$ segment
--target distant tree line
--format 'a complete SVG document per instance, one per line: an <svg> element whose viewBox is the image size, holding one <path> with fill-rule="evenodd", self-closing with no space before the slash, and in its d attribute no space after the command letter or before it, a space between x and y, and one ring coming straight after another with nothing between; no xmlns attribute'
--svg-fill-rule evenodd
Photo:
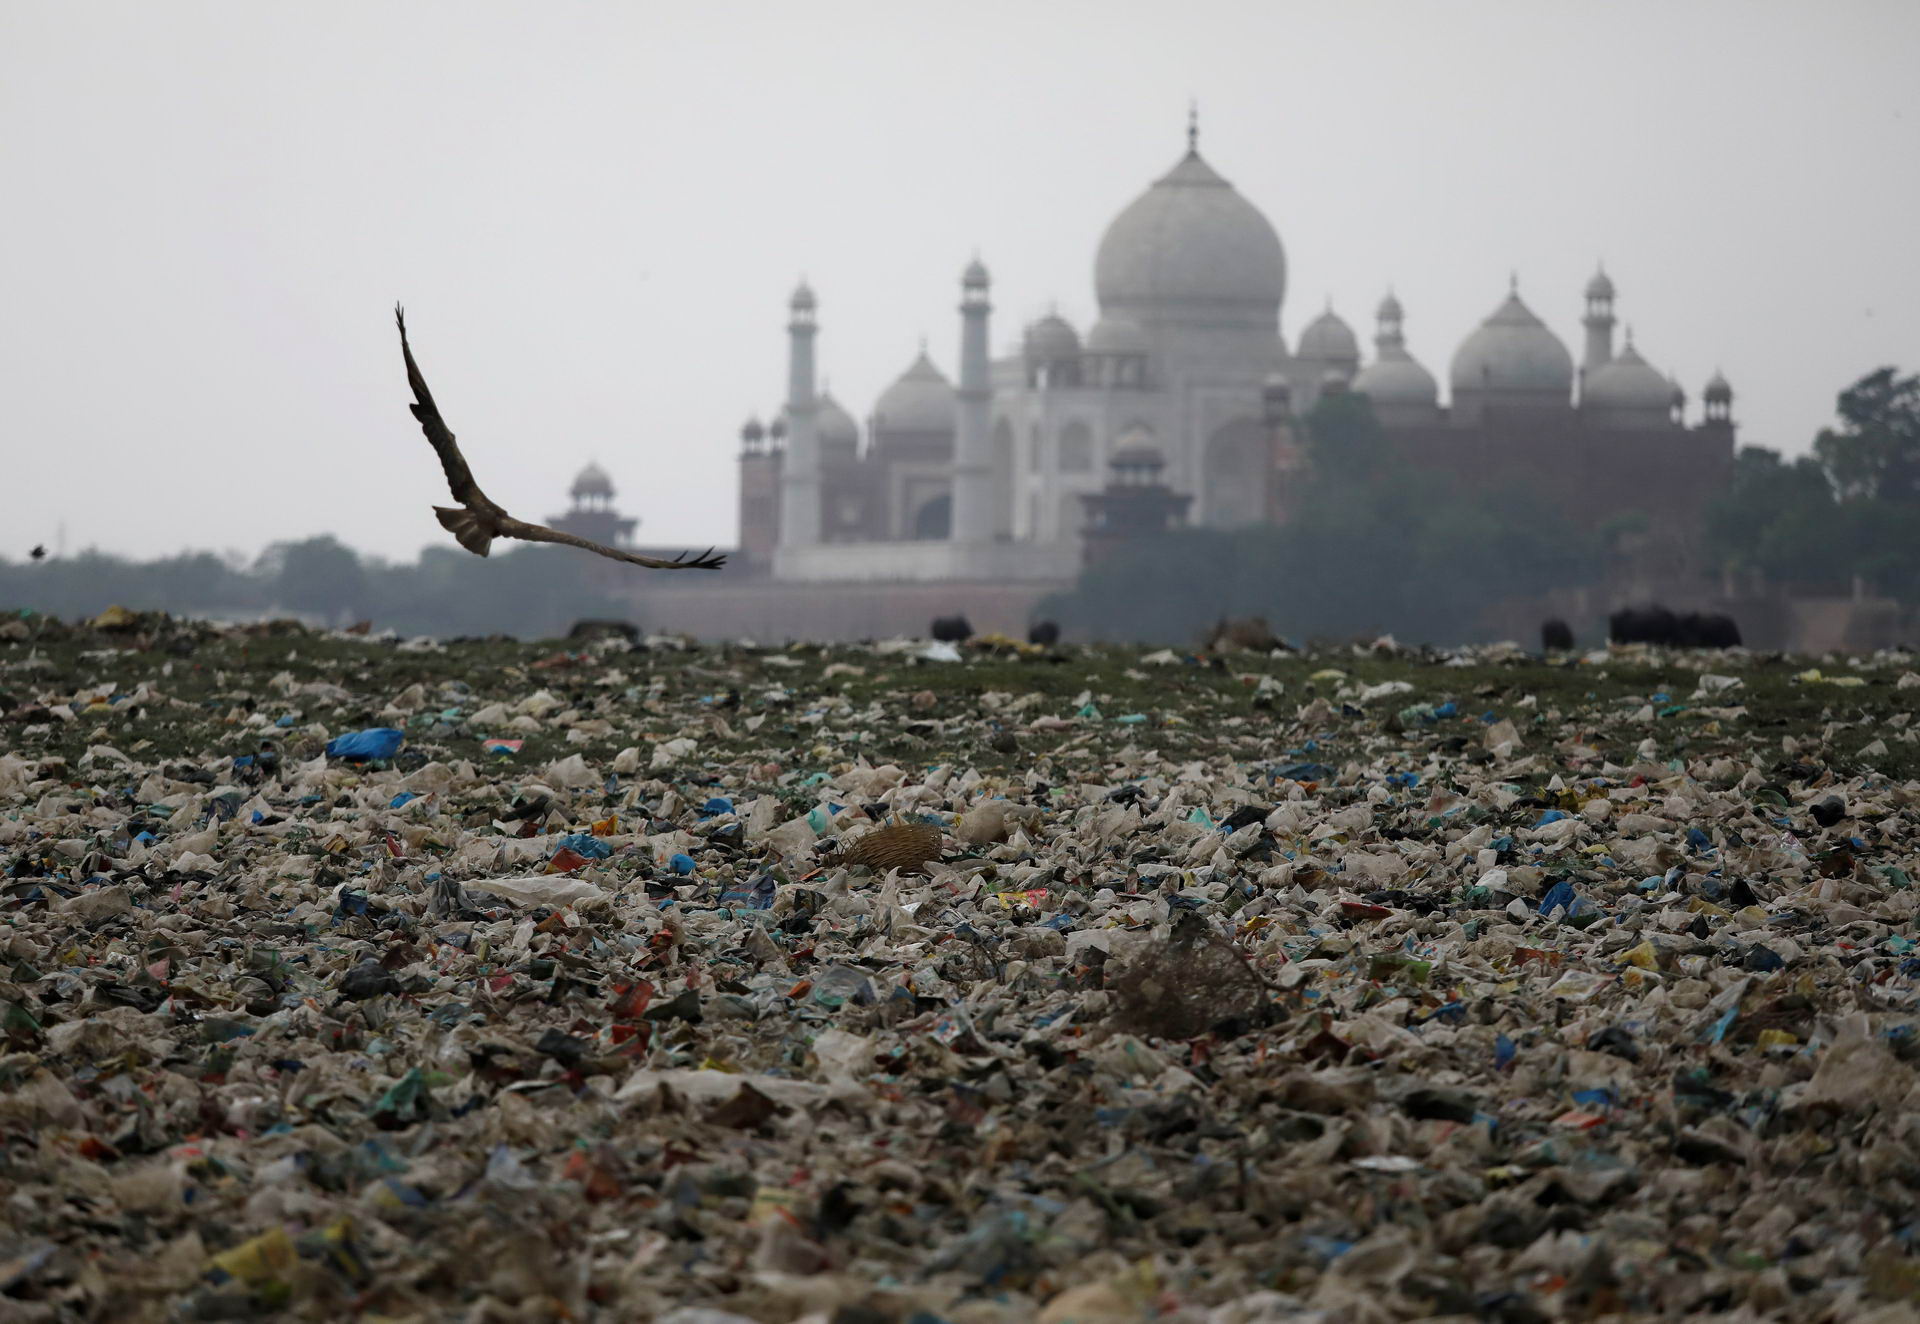
<svg viewBox="0 0 1920 1324"><path fill-rule="evenodd" d="M66 618L91 616L111 605L216 618L250 619L293 615L317 624L342 625L369 620L375 629L442 636L506 633L530 638L563 634L573 621L586 617L627 617L630 608L604 591L576 552L530 546L496 552L484 560L456 548L425 549L415 564L394 564L361 555L329 535L273 545L255 560L196 551L151 561L137 561L96 551L38 562L0 560L0 609L27 608Z"/></svg>
<svg viewBox="0 0 1920 1324"><path fill-rule="evenodd" d="M1085 570L1076 586L1041 606L1071 632L1105 638L1188 643L1219 616L1263 615L1281 635L1298 640L1392 633L1404 641L1451 643L1481 638L1483 613L1502 600L1591 581L1604 561L1602 535L1576 529L1520 489L1447 487L1443 477L1393 463L1391 448L1364 394L1325 395L1302 425L1310 469L1287 524L1229 531L1190 529L1132 543Z"/></svg>
<svg viewBox="0 0 1920 1324"><path fill-rule="evenodd" d="M1873 592L1920 604L1920 376L1901 376L1889 366L1870 373L1838 395L1838 426L1821 430L1809 455L1788 460L1768 448L1746 447L1737 455L1733 483L1709 513L1707 533L1711 549L1731 568L1760 572L1775 583L1809 592L1844 592L1857 577Z"/></svg>

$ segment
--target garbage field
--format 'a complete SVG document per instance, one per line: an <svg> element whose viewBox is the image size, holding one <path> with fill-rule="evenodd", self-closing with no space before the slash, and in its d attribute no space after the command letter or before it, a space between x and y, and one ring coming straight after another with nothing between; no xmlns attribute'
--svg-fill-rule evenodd
<svg viewBox="0 0 1920 1324"><path fill-rule="evenodd" d="M947 1321L1587 1320L1611 1316L1905 1321L1920 1298L1920 960L1914 923L1920 784L1916 660L1621 649L1542 659L1510 646L1431 652L1378 643L1294 654L891 640L866 645L695 646L678 639L404 641L272 624L220 626L115 610L81 625L20 613L0 623L0 1320Z"/></svg>

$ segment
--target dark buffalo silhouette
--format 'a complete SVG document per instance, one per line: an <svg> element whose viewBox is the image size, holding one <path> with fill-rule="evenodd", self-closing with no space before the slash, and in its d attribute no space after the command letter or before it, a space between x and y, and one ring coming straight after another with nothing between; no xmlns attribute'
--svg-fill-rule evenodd
<svg viewBox="0 0 1920 1324"><path fill-rule="evenodd" d="M635 645L641 641L640 631L634 624L621 620L588 618L574 621L566 637L571 641L592 640L606 638L620 638Z"/></svg>
<svg viewBox="0 0 1920 1324"><path fill-rule="evenodd" d="M964 615L936 617L931 623L930 630L931 637L938 641L958 644L967 641L974 633L972 626Z"/></svg>
<svg viewBox="0 0 1920 1324"><path fill-rule="evenodd" d="M1742 636L1736 623L1727 614L1691 612L1681 616L1658 604L1619 609L1609 617L1609 638L1616 643L1640 643L1660 646L1720 649L1742 646Z"/></svg>
<svg viewBox="0 0 1920 1324"><path fill-rule="evenodd" d="M1622 608L1609 616L1609 637L1612 642L1624 644L1645 644L1671 647L1678 645L1679 621L1672 611L1656 604Z"/></svg>
<svg viewBox="0 0 1920 1324"><path fill-rule="evenodd" d="M1678 631L1680 646L1710 649L1723 649L1741 646L1742 638L1736 623L1728 615L1713 613L1690 613L1680 618Z"/></svg>
<svg viewBox="0 0 1920 1324"><path fill-rule="evenodd" d="M1546 652L1569 652L1576 646L1574 636L1570 627L1565 621L1558 618L1552 618L1542 623L1541 628L1542 649Z"/></svg>
<svg viewBox="0 0 1920 1324"><path fill-rule="evenodd" d="M1051 647L1058 643L1060 636L1060 628L1056 622L1049 620L1043 620L1030 625L1027 637L1030 644L1046 647Z"/></svg>

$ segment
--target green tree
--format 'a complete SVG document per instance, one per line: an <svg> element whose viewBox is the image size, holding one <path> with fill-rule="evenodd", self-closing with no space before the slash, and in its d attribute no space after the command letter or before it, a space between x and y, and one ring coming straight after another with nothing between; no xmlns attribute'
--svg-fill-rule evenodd
<svg viewBox="0 0 1920 1324"><path fill-rule="evenodd" d="M1841 501L1880 500L1908 503L1920 502L1920 376L1899 377L1895 368L1883 367L1858 380L1838 396L1837 410L1842 426L1821 430L1812 451Z"/></svg>
<svg viewBox="0 0 1920 1324"><path fill-rule="evenodd" d="M367 596L367 574L357 554L330 535L323 535L297 542L274 545L263 558L264 566L271 573L272 591L277 605L322 616L330 625L361 608Z"/></svg>

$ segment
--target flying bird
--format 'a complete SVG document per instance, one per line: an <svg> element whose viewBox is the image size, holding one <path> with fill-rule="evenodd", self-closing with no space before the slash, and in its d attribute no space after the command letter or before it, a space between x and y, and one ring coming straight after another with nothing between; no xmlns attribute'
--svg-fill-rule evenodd
<svg viewBox="0 0 1920 1324"><path fill-rule="evenodd" d="M33 547L30 552L30 557L33 561L38 562L44 560L48 555L46 547L42 544L38 544Z"/></svg>
<svg viewBox="0 0 1920 1324"><path fill-rule="evenodd" d="M671 560L638 555L511 516L480 489L451 432L439 412L409 347L402 308L396 303L396 314L408 378L416 400L409 407L439 458L454 499L461 503L458 508L433 507L440 524L454 534L461 546L481 557L488 556L491 542L497 537L561 544L582 548L612 559L654 569L720 569L726 558L710 549L698 558L684 554Z"/></svg>

